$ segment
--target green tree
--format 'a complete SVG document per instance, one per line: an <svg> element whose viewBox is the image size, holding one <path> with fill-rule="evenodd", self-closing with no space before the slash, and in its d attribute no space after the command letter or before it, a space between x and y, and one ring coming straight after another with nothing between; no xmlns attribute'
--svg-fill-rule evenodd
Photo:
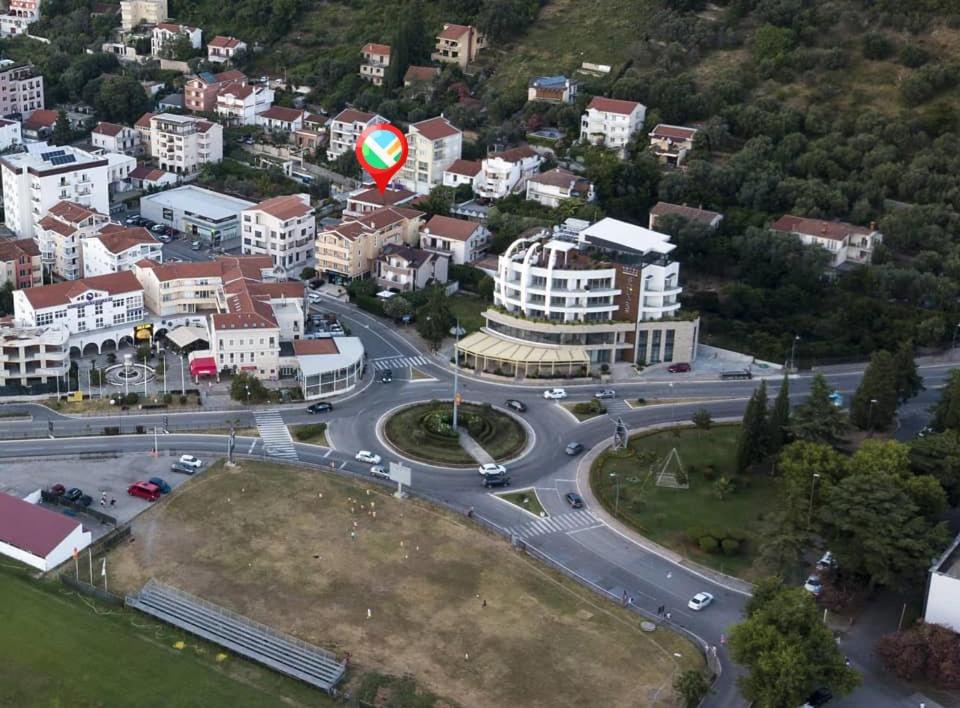
<svg viewBox="0 0 960 708"><path fill-rule="evenodd" d="M779 577L784 577L795 571L804 554L811 544L811 535L804 526L797 523L797 519L788 517L784 511L772 515L765 520L763 532L760 536L760 544L758 558L759 565L767 571Z"/></svg>
<svg viewBox="0 0 960 708"><path fill-rule="evenodd" d="M12 280L7 280L0 289L0 314L9 315L14 314L13 293L15 289Z"/></svg>
<svg viewBox="0 0 960 708"><path fill-rule="evenodd" d="M354 179L360 178L360 165L353 150L348 150L336 158L332 166L334 171L344 176Z"/></svg>
<svg viewBox="0 0 960 708"><path fill-rule="evenodd" d="M58 112L58 116L52 133L50 142L54 145L60 146L69 144L73 138L73 134L66 111L61 108Z"/></svg>
<svg viewBox="0 0 960 708"><path fill-rule="evenodd" d="M752 44L752 50L756 59L760 61L770 61L776 63L782 62L793 48L795 41L795 36L793 31L787 28L765 25L758 28L754 33Z"/></svg>
<svg viewBox="0 0 960 708"><path fill-rule="evenodd" d="M918 374L913 344L910 340L901 343L894 356L894 367L897 380L897 393L899 402L904 402L915 396L924 389L922 377Z"/></svg>
<svg viewBox="0 0 960 708"><path fill-rule="evenodd" d="M432 288L425 304L416 311L416 326L418 333L436 349L448 333L452 323L452 317L444 288L438 285Z"/></svg>
<svg viewBox="0 0 960 708"><path fill-rule="evenodd" d="M690 669L677 676L674 681L673 686L674 690L682 699L685 708L696 708L709 691L709 684L705 676L699 671L694 669Z"/></svg>
<svg viewBox="0 0 960 708"><path fill-rule="evenodd" d="M784 447L778 459L777 469L783 481L780 505L787 521L796 528L807 530L811 517L811 509L819 507L835 484L848 473L848 460L828 444L797 440Z"/></svg>
<svg viewBox="0 0 960 708"><path fill-rule="evenodd" d="M269 399L269 392L258 378L242 371L234 376L230 388L230 395L232 399L246 403L262 403Z"/></svg>
<svg viewBox="0 0 960 708"><path fill-rule="evenodd" d="M810 596L802 588L784 587L776 581L768 581L759 593L755 592L747 606L747 618L731 630L729 641L732 659L749 671L739 682L744 695L758 708L780 708L802 704L811 691L820 686L826 687L835 695L843 695L850 692L859 682L858 674L848 667L829 628L819 618L819 610Z"/></svg>
<svg viewBox="0 0 960 708"><path fill-rule="evenodd" d="M892 422L896 413L898 396L894 358L888 351L880 350L872 355L861 381L852 398L850 410L850 421L862 430L879 430L887 428Z"/></svg>
<svg viewBox="0 0 960 708"><path fill-rule="evenodd" d="M137 79L132 75L107 76L99 85L99 90L94 98L93 104L99 117L103 120L126 124L132 124L151 108L151 102Z"/></svg>
<svg viewBox="0 0 960 708"><path fill-rule="evenodd" d="M403 297L396 296L386 300L383 304L383 310L385 315L395 320L399 320L404 316L412 314L413 308L409 300Z"/></svg>
<svg viewBox="0 0 960 708"><path fill-rule="evenodd" d="M300 280L311 280L317 277L318 274L315 268L311 267L306 267L301 271L300 276Z"/></svg>
<svg viewBox="0 0 960 708"><path fill-rule="evenodd" d="M726 476L721 476L714 484L714 493L717 498L722 501L726 499L734 490L734 483Z"/></svg>
<svg viewBox="0 0 960 708"><path fill-rule="evenodd" d="M449 216L451 207L453 206L453 189L449 187L439 186L433 188L429 194L417 202L417 209L424 212L429 215L436 215Z"/></svg>
<svg viewBox="0 0 960 708"><path fill-rule="evenodd" d="M769 452L777 455L788 441L788 430L790 422L789 380L786 373L783 378L771 411L768 424L768 432Z"/></svg>
<svg viewBox="0 0 960 708"><path fill-rule="evenodd" d="M691 419L694 424L699 431L709 430L712 425L712 417L709 411L705 408L701 408L694 412ZM701 436L699 432L697 436Z"/></svg>
<svg viewBox="0 0 960 708"><path fill-rule="evenodd" d="M806 400L794 409L791 416L791 423L788 430L795 439L824 443L837 446L848 427L847 417L830 399L831 392L825 377L818 373L813 377L809 394Z"/></svg>
<svg viewBox="0 0 960 708"><path fill-rule="evenodd" d="M934 408L934 415L932 424L935 430L939 431L954 430L960 430L960 369L951 370L947 381Z"/></svg>
<svg viewBox="0 0 960 708"><path fill-rule="evenodd" d="M763 380L760 385L753 393L745 411L738 439L736 458L737 471L742 472L752 465L763 460L766 454L768 426L767 421L767 403L766 384Z"/></svg>
<svg viewBox="0 0 960 708"><path fill-rule="evenodd" d="M162 47L161 54L163 58L181 61L186 61L195 56L198 52L192 45L189 36L185 33L179 33L178 35L166 41Z"/></svg>
<svg viewBox="0 0 960 708"><path fill-rule="evenodd" d="M915 474L935 477L947 494L950 505L955 506L960 502L960 431L950 430L942 433L926 435L911 442L909 458L911 469Z"/></svg>

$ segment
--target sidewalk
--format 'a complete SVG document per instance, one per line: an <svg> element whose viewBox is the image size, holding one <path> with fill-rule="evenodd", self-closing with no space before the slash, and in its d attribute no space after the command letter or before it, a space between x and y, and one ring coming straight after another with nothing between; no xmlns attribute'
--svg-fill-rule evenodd
<svg viewBox="0 0 960 708"><path fill-rule="evenodd" d="M496 462L468 433L461 428L458 433L461 447L480 464L492 464Z"/></svg>
<svg viewBox="0 0 960 708"><path fill-rule="evenodd" d="M752 595L753 585L746 581L717 571L690 560L676 552L652 541L610 514L593 494L590 485L589 475L593 462L607 447L597 445L586 453L580 460L577 470L576 482L578 491L590 512L615 532L647 551L731 591L747 595ZM676 423L666 423L628 430L629 436L654 430L674 428ZM721 423L734 421L739 422L739 418L734 419L717 419L715 423Z"/></svg>

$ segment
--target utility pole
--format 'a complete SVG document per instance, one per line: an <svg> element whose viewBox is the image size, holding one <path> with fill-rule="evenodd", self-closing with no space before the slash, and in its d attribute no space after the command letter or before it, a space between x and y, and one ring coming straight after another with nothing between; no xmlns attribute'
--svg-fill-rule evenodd
<svg viewBox="0 0 960 708"><path fill-rule="evenodd" d="M795 373L796 371L796 353L797 345L800 339L800 335L795 335L792 344L791 348L790 365L790 370Z"/></svg>
<svg viewBox="0 0 960 708"><path fill-rule="evenodd" d="M868 414L868 437L872 437L873 432L872 425L873 412L875 404L877 404L877 399L870 399L869 403Z"/></svg>
<svg viewBox="0 0 960 708"><path fill-rule="evenodd" d="M816 482L820 477L820 473L814 473L812 476L811 486L811 490L808 514L807 526L807 530L809 530L812 522L812 513L814 497Z"/></svg>
<svg viewBox="0 0 960 708"><path fill-rule="evenodd" d="M182 355L179 357L181 366L181 395L185 395L185 389L184 358L186 358Z"/></svg>
<svg viewBox="0 0 960 708"><path fill-rule="evenodd" d="M459 318L456 319L455 342L455 358L454 381L453 389L454 393L453 400L453 412L452 427L455 433L458 431L458 410L460 402L460 396L458 390L459 356L459 351L458 347L460 332Z"/></svg>
<svg viewBox="0 0 960 708"><path fill-rule="evenodd" d="M620 488L619 473L613 472L609 475L615 479L616 483L615 512L615 516L619 516L619 508Z"/></svg>

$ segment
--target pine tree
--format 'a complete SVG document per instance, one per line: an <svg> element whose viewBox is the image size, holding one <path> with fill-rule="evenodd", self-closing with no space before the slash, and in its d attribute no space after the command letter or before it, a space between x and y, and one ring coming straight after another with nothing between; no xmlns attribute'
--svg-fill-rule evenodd
<svg viewBox="0 0 960 708"><path fill-rule="evenodd" d="M760 461L765 457L768 444L767 417L767 398L765 381L755 390L748 403L741 426L736 455L736 466L738 472L743 472L753 464Z"/></svg>
<svg viewBox="0 0 960 708"><path fill-rule="evenodd" d="M953 370L950 374L947 382L934 409L934 416L933 427L939 432L950 430L960 430L960 370Z"/></svg>
<svg viewBox="0 0 960 708"><path fill-rule="evenodd" d="M894 364L897 381L897 392L898 400L902 403L915 396L924 389L923 380L918 372L914 356L914 349L912 341L907 340L901 344L894 356Z"/></svg>
<svg viewBox="0 0 960 708"><path fill-rule="evenodd" d="M877 430L886 428L891 424L896 413L898 396L894 358L889 352L882 350L874 353L851 402L850 415L851 421L862 430Z"/></svg>
<svg viewBox="0 0 960 708"><path fill-rule="evenodd" d="M58 113L57 121L54 125L50 141L54 146L67 145L72 139L72 132L66 111L61 109Z"/></svg>
<svg viewBox="0 0 960 708"><path fill-rule="evenodd" d="M768 431L769 452L776 455L788 441L788 428L790 421L789 380L785 373L769 418Z"/></svg>
<svg viewBox="0 0 960 708"><path fill-rule="evenodd" d="M795 439L828 444L836 446L848 428L848 422L845 413L830 400L831 391L825 377L821 374L816 374L811 382L810 392L806 400L793 410L788 430Z"/></svg>

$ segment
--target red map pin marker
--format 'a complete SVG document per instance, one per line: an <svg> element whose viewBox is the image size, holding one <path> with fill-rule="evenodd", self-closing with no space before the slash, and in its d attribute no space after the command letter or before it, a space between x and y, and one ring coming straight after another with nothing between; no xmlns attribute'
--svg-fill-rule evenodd
<svg viewBox="0 0 960 708"><path fill-rule="evenodd" d="M408 143L402 132L391 124L379 124L366 127L358 137L355 148L355 153L359 163L373 179L380 193L383 194L392 177L401 169L408 156Z"/></svg>

